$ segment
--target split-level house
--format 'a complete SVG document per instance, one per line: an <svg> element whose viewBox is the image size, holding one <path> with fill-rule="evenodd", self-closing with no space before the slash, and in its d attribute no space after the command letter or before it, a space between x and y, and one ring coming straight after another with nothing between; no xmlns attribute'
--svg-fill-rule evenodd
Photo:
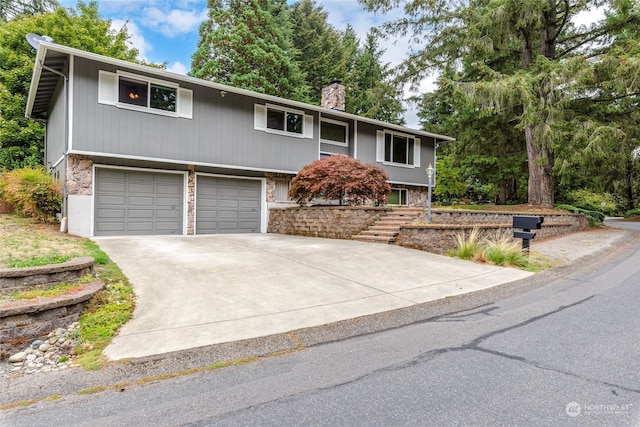
<svg viewBox="0 0 640 427"><path fill-rule="evenodd" d="M45 158L49 170L62 181L64 192L62 211L70 234L86 236L146 234L185 234L266 232L269 207L288 202L289 181L302 167L324 156L339 153L381 166L389 175L392 191L388 202L399 205L426 206L427 166L435 163L435 146L452 138L344 113L339 105L329 108L302 103L206 81L42 41L38 46L26 112L27 117L46 122ZM329 98L337 94L339 104L343 87L335 83L325 91Z"/></svg>

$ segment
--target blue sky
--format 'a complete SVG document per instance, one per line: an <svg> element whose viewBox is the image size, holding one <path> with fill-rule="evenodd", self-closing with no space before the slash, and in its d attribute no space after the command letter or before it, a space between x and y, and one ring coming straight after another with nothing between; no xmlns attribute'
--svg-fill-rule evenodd
<svg viewBox="0 0 640 427"><path fill-rule="evenodd" d="M132 46L138 49L141 57L148 61L160 63L167 62L167 69L180 74L186 74L191 65L191 55L195 52L199 36L199 26L207 17L207 0L98 0L99 10L103 18L111 19L113 28L119 29L126 25ZM355 29L362 41L370 29L394 18L397 14L382 16L368 12L355 0L316 0L317 4L322 5L328 13L328 20L336 29L343 30L348 23ZM385 50L383 61L392 67L400 63L410 48L406 39L397 38L382 41L380 47ZM408 106L405 118L408 127L419 128L416 112ZM423 81L419 89L421 93L433 90L433 77ZM64 7L76 6L77 0L58 0Z"/></svg>

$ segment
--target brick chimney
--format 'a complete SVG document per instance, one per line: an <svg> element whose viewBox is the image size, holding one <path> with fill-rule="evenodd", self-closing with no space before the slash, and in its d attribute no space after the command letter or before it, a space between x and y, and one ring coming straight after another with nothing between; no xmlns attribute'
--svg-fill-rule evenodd
<svg viewBox="0 0 640 427"><path fill-rule="evenodd" d="M345 102L346 92L345 87L340 80L333 80L329 85L325 86L322 90L322 94L321 107L342 111L345 111Z"/></svg>

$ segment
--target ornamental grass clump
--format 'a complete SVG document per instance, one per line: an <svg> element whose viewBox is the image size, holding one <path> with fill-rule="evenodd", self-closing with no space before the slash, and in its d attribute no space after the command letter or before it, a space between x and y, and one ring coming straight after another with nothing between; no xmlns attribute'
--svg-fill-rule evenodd
<svg viewBox="0 0 640 427"><path fill-rule="evenodd" d="M454 234L454 239L456 243L456 248L452 251L452 255L461 259L470 260L475 259L480 252L480 233L479 229L474 227L469 234L463 232Z"/></svg>
<svg viewBox="0 0 640 427"><path fill-rule="evenodd" d="M522 251L521 244L519 241L513 239L510 235L504 233L492 238L487 238L483 240L482 258L496 265L503 266L509 266L526 267L528 264L528 260Z"/></svg>

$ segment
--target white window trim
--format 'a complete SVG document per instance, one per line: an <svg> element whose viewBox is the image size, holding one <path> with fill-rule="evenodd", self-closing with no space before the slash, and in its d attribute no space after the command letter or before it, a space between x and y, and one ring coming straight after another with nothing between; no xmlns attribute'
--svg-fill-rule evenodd
<svg viewBox="0 0 640 427"><path fill-rule="evenodd" d="M99 69L98 102L104 104L113 105L118 108L171 117L192 119L193 111L193 90L182 88L176 83L148 77L118 70L114 73ZM174 112L153 108L146 106L140 106L124 103L118 101L119 82L121 76L147 82L147 84L155 84L170 88L176 89L176 111Z"/></svg>
<svg viewBox="0 0 640 427"><path fill-rule="evenodd" d="M304 111L267 103L268 104L254 104L254 129L263 131L267 133L291 137L298 138L309 139L313 139L313 115L306 115ZM285 113L291 113L301 115L303 118L303 124L302 133L289 132L267 128L267 110L270 109L281 111Z"/></svg>
<svg viewBox="0 0 640 427"><path fill-rule="evenodd" d="M120 78L125 77L147 82L148 86L151 84L155 84L169 88L176 89L176 111L174 112L152 108L149 106L140 106L119 102L116 95L116 106L120 108L144 112L148 112L156 114L174 117L178 117L178 112L179 85L173 83L146 77L118 70L116 73L116 90L119 91L120 85Z"/></svg>
<svg viewBox="0 0 640 427"><path fill-rule="evenodd" d="M320 135L322 134L322 123L324 122L345 126L345 134L346 142L338 142L336 141L323 139L320 137L320 142L324 144L328 144L346 147L350 146L349 145L349 124L346 122L339 121L331 119L320 117Z"/></svg>
<svg viewBox="0 0 640 427"><path fill-rule="evenodd" d="M421 140L414 135L388 130L377 131L376 157L377 157L376 161L388 166L401 167L411 169L420 168L420 160ZM387 134L405 137L414 140L414 154L413 164L390 162L385 160L385 142L386 134Z"/></svg>

